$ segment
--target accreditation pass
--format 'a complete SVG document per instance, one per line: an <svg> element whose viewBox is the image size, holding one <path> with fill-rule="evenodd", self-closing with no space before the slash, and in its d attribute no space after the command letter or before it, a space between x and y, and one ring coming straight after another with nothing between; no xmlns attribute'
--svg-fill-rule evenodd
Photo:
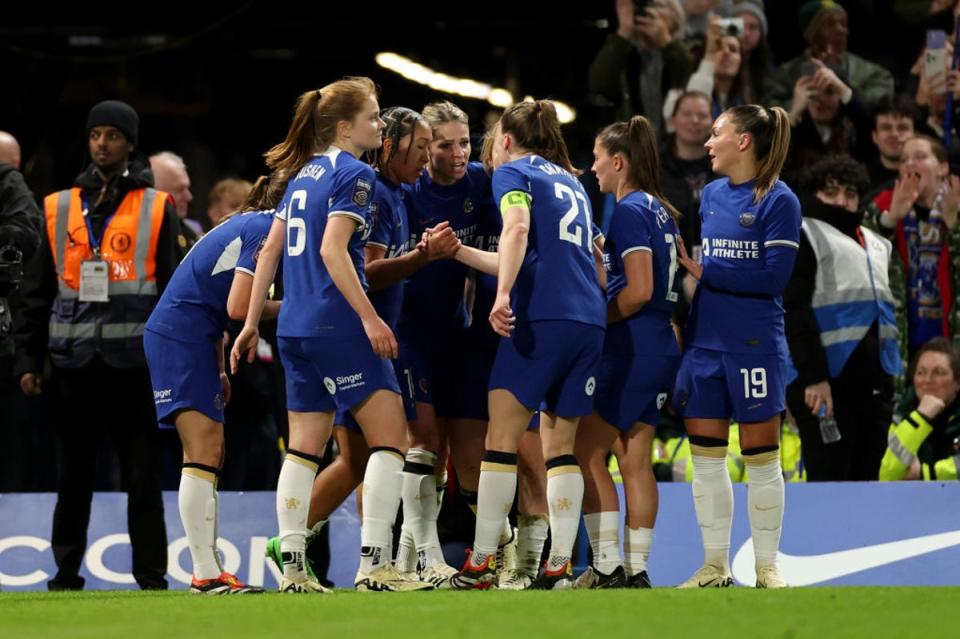
<svg viewBox="0 0 960 639"><path fill-rule="evenodd" d="M103 260L86 260L81 263L80 281L79 302L109 302L108 289L108 282L109 264Z"/></svg>

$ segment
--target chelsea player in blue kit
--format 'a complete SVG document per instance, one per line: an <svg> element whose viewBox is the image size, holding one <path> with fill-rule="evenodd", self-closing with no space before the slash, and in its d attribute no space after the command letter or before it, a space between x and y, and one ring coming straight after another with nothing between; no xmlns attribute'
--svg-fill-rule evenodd
<svg viewBox="0 0 960 639"><path fill-rule="evenodd" d="M278 341L285 372L291 441L278 479L277 508L283 566L282 592L323 592L323 587L308 576L304 563L305 536L311 489L337 408L351 410L371 448L365 475L360 567L354 584L358 590L386 591L430 588L419 582L411 583L397 575L389 556L393 526L400 500L400 484L406 440L405 418L396 373L388 360L398 356L398 345L390 326L378 315L366 294L363 247L369 233L370 209L376 178L374 170L357 158L380 147L384 123L379 116L376 87L369 78L347 78L301 96L286 140L266 153L267 162L278 182L288 184L259 262L245 325L231 353L232 364L257 344L257 326L266 289L282 252L285 302L279 316Z"/></svg>
<svg viewBox="0 0 960 639"><path fill-rule="evenodd" d="M591 211L587 195L574 175L553 103L543 100L516 104L502 115L493 150L493 191L500 204L504 222L497 256L477 251L477 268L498 274L497 293L489 321L501 338L489 385L489 423L479 485L476 533L472 553L461 571L450 580L454 588L488 588L495 576L495 556L505 514L515 500L517 448L534 412L545 403L541 419L541 433L548 472L547 492L552 540L550 556L532 587L549 589L570 586L570 558L579 523L584 481L572 449L579 418L591 412L605 324L605 308L593 251Z"/></svg>
<svg viewBox="0 0 960 639"><path fill-rule="evenodd" d="M679 240L676 209L660 194L660 168L654 129L643 116L635 116L628 122L618 122L607 127L596 137L593 168L602 193L614 193L618 201L612 215L604 247L607 276L607 328L597 384L594 412L584 419L577 433L576 455L584 474L584 518L593 553L593 565L576 580L575 588L651 587L646 569L658 504L657 487L651 463L651 449L655 428L675 378L681 355L671 320L679 295L677 251ZM607 466L607 456L618 437L623 448L618 457L626 497L625 567L620 559L619 506L616 488Z"/></svg>
<svg viewBox="0 0 960 639"><path fill-rule="evenodd" d="M733 506L732 488L726 462L730 417L740 424L739 433L743 459L749 473L748 508L756 563L757 587L785 587L776 567L784 504L784 485L779 452L781 414L785 406L786 346L781 295L789 279L799 246L801 211L797 196L778 178L790 145L790 121L784 109L747 105L730 108L716 119L706 145L714 172L726 176L705 186L700 207L702 227L702 264L692 261L681 244L680 263L698 282L685 334L685 349L675 389L674 406L684 417L691 446L694 474L692 489L705 552L704 566L679 587L723 587L733 585L728 562Z"/></svg>
<svg viewBox="0 0 960 639"><path fill-rule="evenodd" d="M442 555L436 525L439 510L436 500L422 499L431 490L442 490L448 448L463 491L475 494L478 468L482 449L482 424L477 428L478 407L463 401L465 397L475 398L477 394L464 395L464 386L481 386L480 400L485 402L486 378L480 379L464 369L473 343L465 328L467 317L463 296L469 268L451 260L431 264L413 275L407 283L398 334L408 347L418 417L410 424L410 444L405 465L403 494L405 518L397 554L398 571L411 572L420 560L421 568L451 572ZM418 241L424 232L431 234L437 224L446 223L463 243L474 244L479 229L499 214L493 201L490 179L479 162L469 162L471 147L468 115L450 101L427 104L422 113L432 130L429 165L408 193L411 237Z"/></svg>
<svg viewBox="0 0 960 639"><path fill-rule="evenodd" d="M400 312L406 277L430 262L451 257L459 247L459 242L445 222L434 228L423 250L410 250L410 237L404 185L415 183L428 159L427 148L431 140L431 129L419 113L404 107L389 107L380 115L386 124L382 149L374 155L372 164L377 172L377 183L371 206L372 229L364 247L365 273L368 281L371 301L380 316L394 329ZM327 519L362 482L369 451L360 428L350 411L341 409L335 416L333 434L339 453L335 460L318 475L313 485L307 522L307 567L310 568L310 542L326 523ZM403 397L407 420L415 418L411 372L400 342L400 356L393 363ZM421 574L421 579L441 588L449 576L433 568ZM282 558L279 536L268 541L267 553L282 570ZM423 497L436 500L436 490L432 485ZM404 500L405 514L409 507L408 500ZM416 515L404 515L405 522Z"/></svg>
<svg viewBox="0 0 960 639"><path fill-rule="evenodd" d="M476 513L479 476L488 419L487 386L500 338L489 323L488 318L496 297L497 279L495 275L472 270L472 302L469 309L472 317L461 352L462 366L457 385L456 417L450 420L451 443L450 452L456 470L461 494ZM539 431L539 415L535 415L518 448L517 528L513 529L508 517L504 517L504 529L498 544L496 585L498 589L521 590L529 587L538 574L543 548L547 538L549 522L546 498L546 474ZM502 220L498 210L495 216L485 216L479 222L474 246L458 251L458 258L470 265L469 252L472 248L496 254L502 227ZM492 153L500 123L495 123L485 134L479 159L488 175L493 174ZM595 229L595 243L602 241L602 235Z"/></svg>
<svg viewBox="0 0 960 639"><path fill-rule="evenodd" d="M476 490L488 420L487 385L496 355L499 338L487 319L495 301L497 288L497 276L475 271L471 322L468 330L461 376L458 391L459 410L465 417L450 421L450 432L469 432L480 441L479 454L474 454L474 446L464 446L459 450L451 444L451 452L460 482L461 493L476 512ZM496 589L523 590L531 586L539 571L543 548L547 540L549 521L546 493L546 472L539 430L540 416L537 412L522 438L517 453L517 526L513 530L507 516L498 548ZM461 248L457 258L469 265L473 263L470 252L473 248L496 253L502 228L502 220L499 214L495 217L486 217L480 222L474 247ZM492 154L499 127L498 121L485 134L480 159L489 175L493 173ZM598 264L602 264L603 234L594 223L593 228L594 252ZM466 481L462 466L474 472L471 478L473 492L463 489ZM461 467L457 465L457 457L467 458Z"/></svg>
<svg viewBox="0 0 960 639"><path fill-rule="evenodd" d="M217 514L217 479L224 457L224 406L230 399L230 384L224 368L224 332L229 319L242 319L245 315L252 287L255 263L272 221L272 211L255 210L274 204L269 202L267 179L261 177L239 213L231 214L193 246L175 272L145 326L144 346L153 388L158 420L176 427L183 446L183 462L178 502L180 515L189 544L193 566L193 577L189 592L201 594L220 594L258 592L263 590L246 586L221 568L216 544ZM263 315L267 320L277 317L280 302L267 302Z"/></svg>

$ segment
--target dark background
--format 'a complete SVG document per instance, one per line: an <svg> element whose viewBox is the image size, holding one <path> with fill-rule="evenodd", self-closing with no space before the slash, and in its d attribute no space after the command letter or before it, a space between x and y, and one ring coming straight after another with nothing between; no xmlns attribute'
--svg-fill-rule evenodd
<svg viewBox="0 0 960 639"><path fill-rule="evenodd" d="M590 105L587 89L587 68L608 33L615 28L614 2L515 2L399 3L244 1L233 2L81 3L65 6L43 3L6 4L0 28L0 65L3 75L0 128L17 136L23 148L23 170L37 197L67 186L87 162L84 127L87 109L101 99L122 99L134 106L141 116L140 148L148 153L169 149L185 157L193 183L192 217L206 222L207 192L216 180L233 175L252 180L264 172L261 153L284 137L296 96L346 75L369 75L382 87L381 106L404 105L417 109L440 96L452 99L470 114L474 133L481 134L484 117L492 108L484 101L439 94L375 65L374 54L392 50L437 70L506 88L519 100L526 95L558 98L577 108L578 119L564 130L579 167L588 168L592 134L612 117ZM896 28L886 17L893 3L860 1L846 2L851 24L850 50L889 57L903 38L889 38ZM768 0L769 38L778 61L796 55L804 47L795 23L799 1Z"/></svg>

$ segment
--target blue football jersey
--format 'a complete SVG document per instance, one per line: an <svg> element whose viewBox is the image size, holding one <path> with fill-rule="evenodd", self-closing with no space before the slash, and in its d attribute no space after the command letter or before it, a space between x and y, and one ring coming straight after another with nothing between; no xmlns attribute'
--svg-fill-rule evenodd
<svg viewBox="0 0 960 639"><path fill-rule="evenodd" d="M200 343L220 339L228 322L226 303L236 269L253 275L257 257L272 224L273 211L239 213L217 226L195 243L182 262L178 265L145 327L154 332L183 341Z"/></svg>
<svg viewBox="0 0 960 639"><path fill-rule="evenodd" d="M377 178L377 185L370 209L371 217L371 230L366 244L384 249L386 258L396 258L408 253L410 237L406 202L403 185L394 185L380 174ZM392 329L396 330L404 295L405 283L402 281L385 289L369 292L369 298L380 316Z"/></svg>
<svg viewBox="0 0 960 639"><path fill-rule="evenodd" d="M408 205L411 245L415 246L425 229L446 220L463 244L475 245L480 225L490 217L499 215L492 196L490 180L479 162L470 162L465 177L454 184L445 186L437 185L425 170L417 183L408 191ZM468 267L454 260L438 260L425 266L412 275L407 282L401 319L401 330L410 333L424 333L449 332L463 326L465 322L464 287Z"/></svg>
<svg viewBox="0 0 960 639"><path fill-rule="evenodd" d="M500 338L493 330L489 323L489 315L496 297L496 276L483 273L478 271L475 275L475 286L470 329L470 342L480 350L495 352ZM502 228L502 218L499 212L493 212L480 220L473 244L476 249L496 253L498 249L499 239Z"/></svg>
<svg viewBox="0 0 960 639"><path fill-rule="evenodd" d="M284 303L281 308L277 334L284 337L346 336L365 333L360 319L333 282L321 257L320 250L328 217L345 216L356 223L356 230L348 243L348 251L361 284L366 291L363 248L370 230L370 207L375 195L376 175L373 169L350 154L332 146L328 151L313 157L290 182L275 215L286 222L286 238L283 256Z"/></svg>
<svg viewBox="0 0 960 639"><path fill-rule="evenodd" d="M627 286L623 258L633 252L640 251L651 253L653 269L653 295L640 311L625 319L608 325L604 346L610 351L647 355L679 355L679 349L671 324L671 318L679 298L680 280L678 273L677 250L679 230L674 219L655 197L641 191L634 191L620 200L613 211L604 247L604 262L607 273L607 301L612 301Z"/></svg>
<svg viewBox="0 0 960 639"><path fill-rule="evenodd" d="M496 169L493 176L493 192L497 203L509 192L522 192L530 198L531 208L527 250L512 293L512 308L518 321L559 320L572 320L603 327L606 323L605 304L597 276L593 252L593 223L589 198L577 178L564 169L536 155L532 155L505 164Z"/></svg>
<svg viewBox="0 0 960 639"><path fill-rule="evenodd" d="M797 197L782 181L778 181L758 204L754 202L754 180L734 186L726 177L712 182L704 188L700 208L702 243L702 264L705 272L713 266L738 270L744 279L764 267L767 250L773 247L799 248L801 209ZM781 296L739 294L712 288L701 282L694 297L686 330L686 343L706 349L737 353L777 353L785 350L784 317Z"/></svg>

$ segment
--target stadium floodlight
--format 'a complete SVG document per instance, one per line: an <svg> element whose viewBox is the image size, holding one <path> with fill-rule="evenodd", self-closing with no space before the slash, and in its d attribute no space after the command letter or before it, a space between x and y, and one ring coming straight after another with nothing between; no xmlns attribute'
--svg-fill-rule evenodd
<svg viewBox="0 0 960 639"><path fill-rule="evenodd" d="M566 124L576 119L576 111L564 102L550 98L556 109L558 118L561 124ZM523 100L531 102L535 100L534 96L526 95Z"/></svg>
<svg viewBox="0 0 960 639"><path fill-rule="evenodd" d="M409 80L429 87L438 91L469 98L485 100L494 107L506 108L514 104L515 99L509 91L467 78L461 78L435 71L402 55L390 52L382 52L375 55L375 60L378 65L396 73ZM564 124L571 122L576 118L575 110L563 102L552 100L556 106L559 120Z"/></svg>
<svg viewBox="0 0 960 639"><path fill-rule="evenodd" d="M514 103L514 99L510 92L504 89L493 89L487 99L495 107L506 108L510 106Z"/></svg>
<svg viewBox="0 0 960 639"><path fill-rule="evenodd" d="M556 108L559 121L563 124L569 123L576 119L576 111L570 106L563 102L556 100L552 100Z"/></svg>

